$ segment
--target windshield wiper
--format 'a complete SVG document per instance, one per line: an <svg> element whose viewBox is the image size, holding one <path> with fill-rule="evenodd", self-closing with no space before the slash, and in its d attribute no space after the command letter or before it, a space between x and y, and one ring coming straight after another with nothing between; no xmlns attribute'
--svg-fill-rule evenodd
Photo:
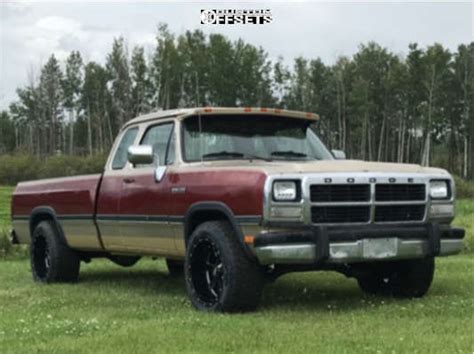
<svg viewBox="0 0 474 354"><path fill-rule="evenodd" d="M274 151L270 154L273 156L275 156L290 157L303 158L307 157L307 155L303 153L297 152L292 150L289 150L285 151Z"/></svg>
<svg viewBox="0 0 474 354"><path fill-rule="evenodd" d="M223 151L218 152L210 153L202 155L203 158L224 157L243 157L244 155L244 154L237 152Z"/></svg>
<svg viewBox="0 0 474 354"><path fill-rule="evenodd" d="M240 158L252 160L255 159L267 161L272 161L272 159L249 154L240 153L240 152L225 151L221 151L219 152L209 153L202 156L203 159L210 158L228 157L230 158L234 157L235 158Z"/></svg>

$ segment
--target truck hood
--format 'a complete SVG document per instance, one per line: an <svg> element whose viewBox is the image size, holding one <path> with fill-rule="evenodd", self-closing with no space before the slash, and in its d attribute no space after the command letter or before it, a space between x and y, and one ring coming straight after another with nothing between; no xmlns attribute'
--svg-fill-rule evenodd
<svg viewBox="0 0 474 354"><path fill-rule="evenodd" d="M293 174L304 173L337 173L352 172L395 173L418 173L434 175L444 175L449 176L448 172L442 169L429 167L423 167L419 165L411 164L369 162L358 160L333 160L304 162L296 161L269 162L257 160L251 161L239 161L233 160L231 161L212 161L193 164L193 167L199 168L199 167L223 169L236 169L254 169L259 170L268 174L278 174L289 173Z"/></svg>

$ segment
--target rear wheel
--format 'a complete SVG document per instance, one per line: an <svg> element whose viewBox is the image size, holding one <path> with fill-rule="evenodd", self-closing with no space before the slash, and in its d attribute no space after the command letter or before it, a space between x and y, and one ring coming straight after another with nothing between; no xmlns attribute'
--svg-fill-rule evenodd
<svg viewBox="0 0 474 354"><path fill-rule="evenodd" d="M30 246L30 258L33 277L35 281L46 283L63 282L72 282L77 281L80 267L80 258L59 236L56 225L51 221L42 221L34 229Z"/></svg>
<svg viewBox="0 0 474 354"><path fill-rule="evenodd" d="M358 278L358 283L361 289L367 293L381 295L391 295L397 297L409 298L416 297L421 297L426 294L432 282L434 273L435 266L434 257L428 257L430 258L390 262L383 264L379 264L372 269L366 274Z"/></svg>
<svg viewBox="0 0 474 354"><path fill-rule="evenodd" d="M256 262L248 258L244 253L232 229L228 223L215 221L216 222L206 222L197 227L191 236L187 246L185 269L186 286L192 303L197 309L226 312L255 310L259 302L263 285L263 274Z"/></svg>

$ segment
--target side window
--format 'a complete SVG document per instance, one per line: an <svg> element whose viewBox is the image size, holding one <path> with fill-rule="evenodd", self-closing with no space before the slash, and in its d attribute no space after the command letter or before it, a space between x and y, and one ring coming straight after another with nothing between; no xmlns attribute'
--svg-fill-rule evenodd
<svg viewBox="0 0 474 354"><path fill-rule="evenodd" d="M170 140L169 143L168 150L166 158L166 165L170 165L174 163L175 159L175 139L174 128L171 132Z"/></svg>
<svg viewBox="0 0 474 354"><path fill-rule="evenodd" d="M138 128L134 127L127 130L123 136L118 147L113 160L112 165L112 169L122 169L125 165L127 161L127 155L128 149L133 143L135 139L138 132Z"/></svg>
<svg viewBox="0 0 474 354"><path fill-rule="evenodd" d="M163 124L154 126L148 129L139 145L152 145L155 156L153 165L156 166L158 165L158 159L160 165L169 165L174 163L175 155L175 141L173 132L174 124L172 123ZM136 167L143 167L147 165L141 165Z"/></svg>

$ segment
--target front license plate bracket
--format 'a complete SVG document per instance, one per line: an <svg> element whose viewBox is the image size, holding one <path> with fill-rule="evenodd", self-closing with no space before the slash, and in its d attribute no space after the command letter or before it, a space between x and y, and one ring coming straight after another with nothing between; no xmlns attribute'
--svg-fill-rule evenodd
<svg viewBox="0 0 474 354"><path fill-rule="evenodd" d="M362 241L363 257L369 259L380 259L391 258L396 256L398 252L398 238L392 237L387 238L367 239L363 239Z"/></svg>

